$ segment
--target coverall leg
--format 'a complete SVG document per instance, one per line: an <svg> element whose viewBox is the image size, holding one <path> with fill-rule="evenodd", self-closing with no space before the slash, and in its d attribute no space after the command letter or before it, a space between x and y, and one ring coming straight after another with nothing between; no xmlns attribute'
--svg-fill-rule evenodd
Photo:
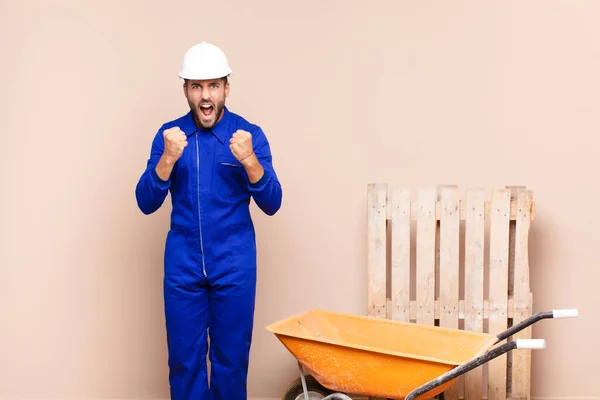
<svg viewBox="0 0 600 400"><path fill-rule="evenodd" d="M253 326L256 280L256 268L234 265L230 271L218 275L209 293L209 304L210 320L209 324L211 373L210 400L247 400L247 390L246 385Z"/></svg>
<svg viewBox="0 0 600 400"><path fill-rule="evenodd" d="M208 313L208 292L206 287L199 287L194 291L171 286L165 286L165 313L167 328L167 341L169 357L168 363L171 398L185 400L209 400L208 387L208 380L206 358L208 348L207 339Z"/></svg>
<svg viewBox="0 0 600 400"><path fill-rule="evenodd" d="M164 292L164 305L167 333L169 376L171 396L172 400L209 400L209 393L206 357L208 349L207 330L209 322L209 312L208 308L209 290L207 282L197 271L197 257L191 252L186 250L194 241L189 234L184 233L179 229L173 229L168 233L165 257L165 271L163 288Z"/></svg>

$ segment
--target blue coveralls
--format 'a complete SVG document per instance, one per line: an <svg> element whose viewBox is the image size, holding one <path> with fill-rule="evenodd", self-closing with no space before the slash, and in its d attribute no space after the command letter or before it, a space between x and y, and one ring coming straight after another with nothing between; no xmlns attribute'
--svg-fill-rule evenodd
<svg viewBox="0 0 600 400"><path fill-rule="evenodd" d="M262 129L225 108L223 118L210 131L197 127L191 112L162 126L154 137L147 166L136 187L136 196L139 207L144 214L151 214L160 208L170 190L172 201L171 225L167 236L164 257L164 292L170 389L172 400L247 400L246 384L253 325L256 281L256 259L255 232L249 208L251 198L265 214L274 215L281 206L282 190L273 166L269 143ZM229 147L231 135L239 129L251 132L254 152L264 169L264 175L256 184L251 184L243 167L234 157ZM154 169L164 149L163 130L177 126L186 134L188 142L168 181L162 181ZM210 355L211 369L210 392L207 379L207 327L210 333Z"/></svg>

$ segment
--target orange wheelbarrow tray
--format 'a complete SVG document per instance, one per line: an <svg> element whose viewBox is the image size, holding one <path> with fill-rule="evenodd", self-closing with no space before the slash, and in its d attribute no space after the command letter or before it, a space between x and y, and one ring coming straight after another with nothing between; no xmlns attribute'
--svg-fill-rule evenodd
<svg viewBox="0 0 600 400"><path fill-rule="evenodd" d="M284 319L267 326L267 330L275 335L296 359L300 369L301 380L297 381L296 395L283 398L297 400L311 400L317 398L325 400L350 399L349 395L371 396L380 398L413 400L431 398L444 392L461 375L513 349L542 349L546 347L545 339L520 339L496 346L500 342L542 319L555 318L578 317L578 310L557 310L539 313L512 327L498 335L412 323L313 309ZM324 391L308 394L305 371L313 377Z"/></svg>

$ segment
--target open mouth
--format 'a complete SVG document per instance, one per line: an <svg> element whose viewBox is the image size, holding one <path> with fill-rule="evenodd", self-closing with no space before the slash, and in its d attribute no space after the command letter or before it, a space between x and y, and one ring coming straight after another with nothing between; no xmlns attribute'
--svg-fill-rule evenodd
<svg viewBox="0 0 600 400"><path fill-rule="evenodd" d="M200 109L202 113L205 117L208 117L212 115L214 109L212 105L207 104L201 106Z"/></svg>

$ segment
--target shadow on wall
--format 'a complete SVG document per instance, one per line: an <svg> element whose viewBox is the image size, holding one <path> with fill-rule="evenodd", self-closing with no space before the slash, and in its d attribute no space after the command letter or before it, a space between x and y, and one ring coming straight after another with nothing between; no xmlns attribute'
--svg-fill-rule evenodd
<svg viewBox="0 0 600 400"><path fill-rule="evenodd" d="M93 270L99 272L94 287L95 306L90 317L90 324L96 325L87 351L94 354L92 370L86 376L94 381L86 383L87 388L98 387L97 393L106 397L169 398L168 375L162 279L163 275L164 244L169 225L170 195L166 198L163 207L151 215L143 215L137 207L134 191L138 177L137 173L132 179L128 179L104 201L103 217L98 221L97 232L112 232L111 236L104 234L92 235L96 240L87 253L94 257L94 262L98 264ZM144 164L135 166L129 170L141 173Z"/></svg>

